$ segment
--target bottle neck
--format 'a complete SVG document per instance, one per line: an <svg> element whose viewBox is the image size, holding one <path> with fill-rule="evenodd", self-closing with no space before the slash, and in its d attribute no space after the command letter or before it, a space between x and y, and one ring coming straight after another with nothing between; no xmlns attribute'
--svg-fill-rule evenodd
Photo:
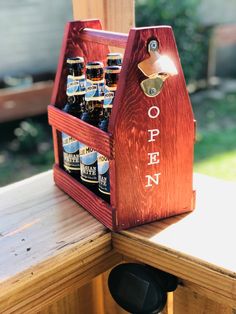
<svg viewBox="0 0 236 314"><path fill-rule="evenodd" d="M75 69L71 68L69 69L68 70L68 75L75 76L82 76L84 74L82 70L80 69Z"/></svg>

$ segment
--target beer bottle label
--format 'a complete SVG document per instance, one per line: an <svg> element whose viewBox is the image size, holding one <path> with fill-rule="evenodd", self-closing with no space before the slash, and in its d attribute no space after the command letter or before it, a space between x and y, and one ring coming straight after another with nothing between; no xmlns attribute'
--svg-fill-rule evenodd
<svg viewBox="0 0 236 314"><path fill-rule="evenodd" d="M64 166L66 170L70 171L75 170L80 170L80 154L79 156L80 143L75 139L68 135L64 133L62 133L62 138L63 156Z"/></svg>
<svg viewBox="0 0 236 314"><path fill-rule="evenodd" d="M86 84L85 75L78 76L74 76L68 75L67 78L67 89L66 93L68 96L79 95L84 95L86 91Z"/></svg>
<svg viewBox="0 0 236 314"><path fill-rule="evenodd" d="M98 183L98 179L97 162L97 152L92 149L84 144L80 143L80 162L81 180L82 180L86 182L93 183Z"/></svg>
<svg viewBox="0 0 236 314"><path fill-rule="evenodd" d="M108 158L104 156L99 153L97 153L98 157L97 156L98 164L98 185L99 191L105 194L110 195L110 189L109 170L109 162Z"/></svg>
<svg viewBox="0 0 236 314"><path fill-rule="evenodd" d="M111 87L105 86L104 93L104 97L103 108L112 108L113 103L116 89L116 87Z"/></svg>
<svg viewBox="0 0 236 314"><path fill-rule="evenodd" d="M104 80L96 81L94 81L87 79L86 83L86 87L85 100L88 101L95 100L102 101L104 97Z"/></svg>

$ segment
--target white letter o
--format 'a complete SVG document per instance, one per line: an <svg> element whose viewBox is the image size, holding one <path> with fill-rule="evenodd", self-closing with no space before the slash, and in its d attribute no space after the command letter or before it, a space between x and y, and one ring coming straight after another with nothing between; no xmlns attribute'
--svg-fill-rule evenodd
<svg viewBox="0 0 236 314"><path fill-rule="evenodd" d="M160 109L156 106L153 106L149 108L148 112L148 116L151 118L156 118L158 117L160 113Z"/></svg>

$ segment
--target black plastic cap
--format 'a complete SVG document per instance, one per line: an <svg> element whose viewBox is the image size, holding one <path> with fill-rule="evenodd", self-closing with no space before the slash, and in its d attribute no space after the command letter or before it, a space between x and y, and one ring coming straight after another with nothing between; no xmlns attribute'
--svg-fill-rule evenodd
<svg viewBox="0 0 236 314"><path fill-rule="evenodd" d="M115 267L111 272L109 276L108 283L109 288L112 296L117 303L124 309L129 312L136 314L152 314L160 312L164 307L166 303L167 297L167 293L162 287L156 280L152 273L146 265L130 263L125 264L121 264Z"/></svg>

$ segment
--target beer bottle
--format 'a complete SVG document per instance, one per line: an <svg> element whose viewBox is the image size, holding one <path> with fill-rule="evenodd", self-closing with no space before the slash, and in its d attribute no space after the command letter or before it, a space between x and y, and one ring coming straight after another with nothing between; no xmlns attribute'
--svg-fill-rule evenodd
<svg viewBox="0 0 236 314"><path fill-rule="evenodd" d="M85 85L84 64L84 59L81 57L75 57L73 58L68 58L67 61L68 74L67 79L67 88L66 92L67 96L67 102L62 110L70 114L79 118L81 114L81 109L85 104ZM79 146L79 142L72 137L62 132L63 163L64 169L70 174L77 179L80 179L80 167Z"/></svg>
<svg viewBox="0 0 236 314"><path fill-rule="evenodd" d="M90 119L89 123L95 126L98 126L99 121L101 117L104 95L104 89L103 64L102 62L94 61L96 62L91 62L87 63L86 68L86 91L85 98L87 110L89 114Z"/></svg>
<svg viewBox="0 0 236 314"><path fill-rule="evenodd" d="M120 72L121 68L120 66L109 66L105 68L105 81L106 83L104 92L103 113L103 117L99 124L99 128L107 133L108 127L109 119L112 109L114 99ZM109 162L108 158L97 152L98 170L98 188L101 196L108 202L110 201L110 191L109 168Z"/></svg>
<svg viewBox="0 0 236 314"><path fill-rule="evenodd" d="M86 66L86 92L85 96L86 106L82 109L81 120L82 120L97 127L101 118L103 101L104 97L104 89L103 66L103 62L95 62L89 62ZM84 144L80 143L80 154L81 176L81 181L90 189L96 193L97 191L98 178L97 165L97 152L91 148Z"/></svg>
<svg viewBox="0 0 236 314"><path fill-rule="evenodd" d="M118 65L116 66L121 66L122 64L122 54L120 53L109 53L107 56L107 65L109 66Z"/></svg>

